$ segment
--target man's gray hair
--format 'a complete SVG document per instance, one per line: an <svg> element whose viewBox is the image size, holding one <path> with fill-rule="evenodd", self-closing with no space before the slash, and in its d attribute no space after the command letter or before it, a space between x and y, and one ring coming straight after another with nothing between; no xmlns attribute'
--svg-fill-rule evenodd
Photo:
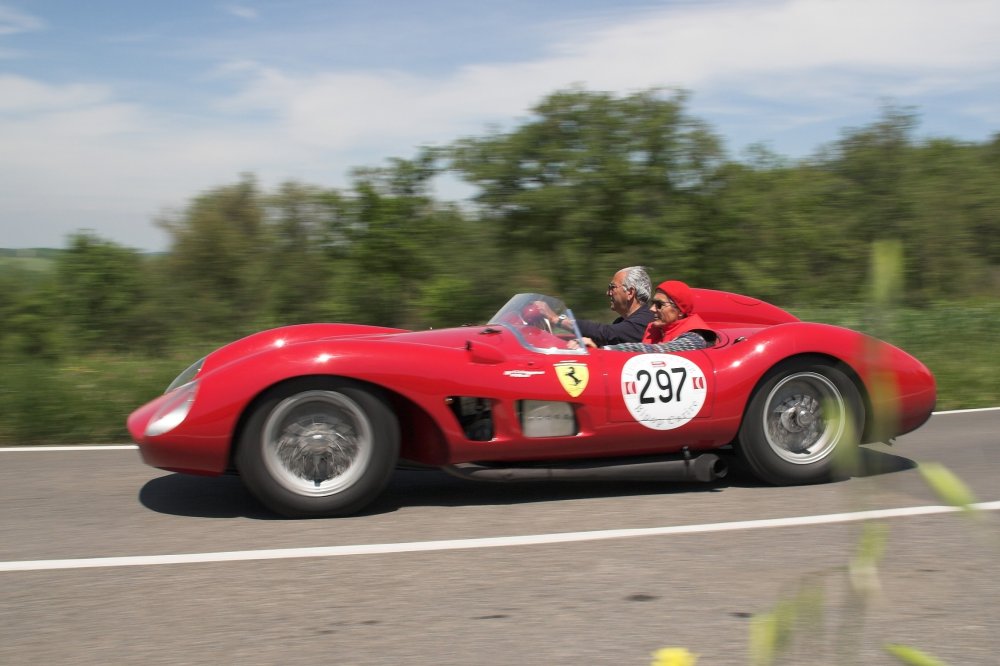
<svg viewBox="0 0 1000 666"><path fill-rule="evenodd" d="M622 282L624 288L630 288L635 290L637 299L641 302L645 303L649 301L652 295L652 287L650 278L644 266L634 266L620 269L626 273Z"/></svg>

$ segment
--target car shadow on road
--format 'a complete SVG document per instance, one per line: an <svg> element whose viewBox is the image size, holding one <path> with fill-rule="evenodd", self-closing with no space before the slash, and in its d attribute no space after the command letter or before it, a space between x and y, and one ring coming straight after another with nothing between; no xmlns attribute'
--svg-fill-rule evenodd
<svg viewBox="0 0 1000 666"><path fill-rule="evenodd" d="M412 471L400 470L394 477L384 493L366 509L365 513L381 513L411 506L460 507L529 504L634 496L717 492L726 486L724 479L709 483L604 480L600 481L523 481L502 483L460 479L438 471Z"/></svg>
<svg viewBox="0 0 1000 666"><path fill-rule="evenodd" d="M725 487L725 480L709 483L644 482L603 481L599 482L567 482L563 481L495 483L459 479L438 470L402 470L395 471L386 488L376 500L357 515L375 515L394 512L404 507L419 506L481 506L557 502L581 499L639 495L661 495L671 493L716 492ZM140 489L139 502L148 509L162 514L207 518L228 518L241 517L263 520L280 520L284 518L268 510L247 491L237 476L207 477L173 473L150 480Z"/></svg>
<svg viewBox="0 0 1000 666"><path fill-rule="evenodd" d="M722 492L728 487L769 487L754 477L734 458L727 458L731 469L724 478L708 483L693 482L557 481L495 483L460 479L435 469L423 470L398 469L382 494L358 515L375 515L395 512L401 508L418 506L457 507L527 504L631 496ZM150 480L139 492L139 501L148 509L163 514L208 518L227 518L242 517L260 520L280 520L284 518L265 508L247 491L237 476L205 477L173 473ZM913 461L893 454L862 447L856 477L863 477L887 474L913 469L916 465Z"/></svg>
<svg viewBox="0 0 1000 666"><path fill-rule="evenodd" d="M858 467L854 476L859 477L866 477L884 475L914 469L919 465L914 461L894 453L862 445L859 450ZM871 445L881 448L887 446L883 444Z"/></svg>
<svg viewBox="0 0 1000 666"><path fill-rule="evenodd" d="M246 490L239 477L234 475L211 477L172 473L149 480L139 491L139 501L146 508L159 513L182 516L210 518L230 518L241 517L264 520L281 519L278 515L270 511Z"/></svg>
<svg viewBox="0 0 1000 666"><path fill-rule="evenodd" d="M853 470L838 474L834 482L846 481L852 478L861 478L885 475L915 469L918 464L912 460L883 450L871 448L872 444L859 447L857 459L853 463ZM754 487L765 487L770 486L756 478L745 464L735 454L725 457L730 468L726 478L729 486L749 488ZM884 447L881 443L873 446Z"/></svg>

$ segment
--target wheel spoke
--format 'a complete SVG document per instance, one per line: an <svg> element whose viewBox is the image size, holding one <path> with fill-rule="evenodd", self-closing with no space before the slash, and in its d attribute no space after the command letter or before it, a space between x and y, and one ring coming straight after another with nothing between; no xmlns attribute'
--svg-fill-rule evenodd
<svg viewBox="0 0 1000 666"><path fill-rule="evenodd" d="M310 391L290 397L279 404L268 417L264 427L264 462L280 484L294 493L316 496L330 495L341 491L353 484L362 476L372 454L373 439L370 424L365 414L355 402L343 394L330 391Z"/></svg>
<svg viewBox="0 0 1000 666"><path fill-rule="evenodd" d="M811 372L803 372L786 377L773 388L767 397L763 417L763 425L767 441L773 451L783 460L797 464L808 464L817 462L832 453L843 434L847 415L844 399L835 384L823 375Z"/></svg>

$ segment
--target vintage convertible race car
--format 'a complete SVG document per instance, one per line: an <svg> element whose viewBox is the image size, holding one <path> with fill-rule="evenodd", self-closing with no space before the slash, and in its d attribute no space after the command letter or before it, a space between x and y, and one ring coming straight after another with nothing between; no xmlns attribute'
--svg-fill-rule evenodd
<svg viewBox="0 0 1000 666"><path fill-rule="evenodd" d="M171 471L210 475L237 471L250 491L272 510L291 517L339 516L357 512L382 491L399 464L436 467L466 478L500 481L543 479L612 479L710 481L727 473L727 460L737 455L761 481L781 485L818 483L837 473L837 461L861 443L886 440L917 428L928 419L936 400L935 379L922 363L894 346L845 328L801 321L784 310L759 300L722 291L694 289L695 308L710 328L708 349L664 353L587 349L571 312L560 300L539 294L516 294L486 325L419 331L334 323L295 325L257 333L216 350L180 374L163 395L130 414L128 428L147 464ZM538 301L546 302L559 319L541 316Z"/></svg>

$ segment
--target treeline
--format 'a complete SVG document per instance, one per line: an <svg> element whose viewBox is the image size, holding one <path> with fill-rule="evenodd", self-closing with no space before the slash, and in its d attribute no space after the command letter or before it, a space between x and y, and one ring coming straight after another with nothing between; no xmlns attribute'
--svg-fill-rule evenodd
<svg viewBox="0 0 1000 666"><path fill-rule="evenodd" d="M687 111L685 95L653 90L623 97L570 89L550 95L515 129L469 138L376 168L357 169L349 187L337 190L293 181L266 192L251 175L194 197L182 211L157 221L170 237L169 251L150 256L84 231L73 235L48 271L0 270L0 354L10 357L64 358L70 355L106 352L160 355L173 349L210 346L266 327L306 321L353 321L413 328L479 322L490 316L512 293L529 290L559 294L580 314L608 316L603 286L617 267L647 264L655 281L676 277L698 286L745 292L788 307L865 301L871 248L879 240L898 239L904 248L902 304L920 307L963 299L995 299L1000 281L1000 133L987 143L916 138L917 117L911 110L888 107L872 125L844 130L840 138L806 159L788 160L758 145L739 161L727 155L720 137ZM468 206L445 202L434 192L442 178L460 178L479 192Z"/></svg>

